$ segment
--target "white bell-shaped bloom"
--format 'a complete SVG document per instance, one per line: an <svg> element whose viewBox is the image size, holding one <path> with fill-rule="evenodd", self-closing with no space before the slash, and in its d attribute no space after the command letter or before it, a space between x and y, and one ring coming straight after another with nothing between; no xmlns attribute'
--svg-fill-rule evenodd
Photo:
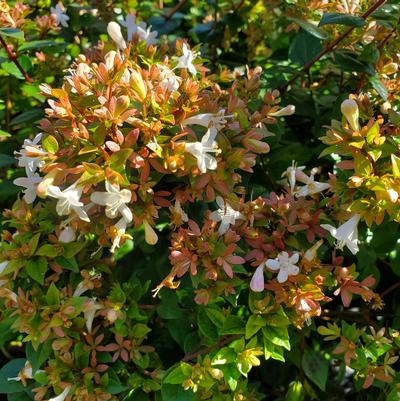
<svg viewBox="0 0 400 401"><path fill-rule="evenodd" d="M230 226L235 224L236 220L244 219L244 216L240 212L235 210L227 203L226 203L222 197L218 196L216 199L216 203L218 204L219 208L218 210L211 213L210 219L216 222L221 222L218 232L221 236L228 230Z"/></svg>
<svg viewBox="0 0 400 401"><path fill-rule="evenodd" d="M279 253L276 259L268 259L265 264L269 269L274 271L278 271L277 281L280 283L284 283L288 278L290 276L297 275L299 272L299 268L296 264L299 260L299 253L295 252L289 258L289 254L284 251Z"/></svg>
<svg viewBox="0 0 400 401"><path fill-rule="evenodd" d="M350 126L353 130L358 131L360 130L360 127L358 119L359 119L359 111L358 106L356 101L352 99L347 99L341 103L341 111L343 115L344 115Z"/></svg>
<svg viewBox="0 0 400 401"><path fill-rule="evenodd" d="M53 185L49 185L47 189L47 195L54 198L58 199L56 206L57 213L61 216L66 215L70 215L73 210L78 216L83 221L89 222L90 220L84 208L84 204L79 200L82 194L83 188L82 186L77 187L77 181L74 184L62 191L59 187Z"/></svg>
<svg viewBox="0 0 400 401"><path fill-rule="evenodd" d="M36 198L37 194L36 190L38 185L42 180L42 176L41 178L37 173L32 174L31 172L27 177L22 177L16 178L13 182L15 185L20 186L26 188L22 191L24 194L24 200L29 204L33 203Z"/></svg>
<svg viewBox="0 0 400 401"><path fill-rule="evenodd" d="M151 27L147 27L145 23L141 22L137 27L137 32L136 32L138 36L141 40L145 41L148 46L156 43L157 42L157 38L158 32L156 31L151 31Z"/></svg>
<svg viewBox="0 0 400 401"><path fill-rule="evenodd" d="M331 225L327 224L321 224L321 227L328 231L337 241L337 248L341 250L346 246L352 253L352 254L356 254L359 250L358 243L358 231L357 227L360 219L360 214L355 214L346 222L337 228Z"/></svg>
<svg viewBox="0 0 400 401"><path fill-rule="evenodd" d="M122 26L126 27L127 31L127 40L130 41L132 40L133 34L135 34L137 32L137 28L138 26L135 21L136 21L136 16L133 14L131 13L126 16L125 20L121 22Z"/></svg>
<svg viewBox="0 0 400 401"><path fill-rule="evenodd" d="M125 236L127 226L127 222L125 218L121 218L114 226L117 232L113 240L112 246L111 247L109 252L114 253L117 248L119 248L121 239Z"/></svg>
<svg viewBox="0 0 400 401"><path fill-rule="evenodd" d="M160 75L160 86L165 90L170 91L168 92L173 92L177 91L181 83L182 79L176 75L175 75L173 71L168 68L168 67L163 65L159 65Z"/></svg>
<svg viewBox="0 0 400 401"><path fill-rule="evenodd" d="M70 386L67 386L59 395L48 400L51 401L64 401L68 395L69 392L71 388Z"/></svg>
<svg viewBox="0 0 400 401"><path fill-rule="evenodd" d="M65 227L61 232L59 236L58 240L63 243L69 243L75 241L76 237L76 234L73 228L71 227Z"/></svg>
<svg viewBox="0 0 400 401"><path fill-rule="evenodd" d="M303 186L296 191L295 194L298 197L304 197L308 195L312 195L326 190L330 188L330 184L318 182L314 180L314 176L312 175L305 180L304 179L306 185Z"/></svg>
<svg viewBox="0 0 400 401"><path fill-rule="evenodd" d="M195 58L195 53L190 50L189 49L185 43L184 43L182 47L182 51L183 55L178 58L178 63L176 67L174 68L184 68L189 70L189 71L192 75L196 75L197 71L193 63L193 61Z"/></svg>
<svg viewBox="0 0 400 401"><path fill-rule="evenodd" d="M185 143L185 151L192 154L197 160L197 164L200 172L204 174L208 170L215 170L217 167L217 160L212 156L208 153L217 153L218 151L217 145L215 141L209 139L209 135L205 134L200 142Z"/></svg>
<svg viewBox="0 0 400 401"><path fill-rule="evenodd" d="M114 218L120 215L124 218L127 223L131 222L133 218L132 212L126 204L130 202L132 195L131 191L127 189L120 190L119 185L117 186L112 185L110 182L106 181L105 186L107 192L94 192L90 198L93 203L106 207L105 211L107 218Z"/></svg>
<svg viewBox="0 0 400 401"><path fill-rule="evenodd" d="M117 47L121 50L125 50L127 46L122 34L120 25L113 21L109 23L107 27L107 31L112 40L116 43Z"/></svg>
<svg viewBox="0 0 400 401"><path fill-rule="evenodd" d="M296 162L293 159L292 164L286 171L282 173L282 177L287 177L292 194L296 185L296 173L301 171L305 169L305 166L297 166Z"/></svg>
<svg viewBox="0 0 400 401"><path fill-rule="evenodd" d="M26 173L27 175L31 175L35 172L37 168L42 168L45 162L41 158L47 156L47 152L43 150L42 146L39 144L42 138L42 134L40 133L35 136L33 140L25 139L20 151L15 151L14 153L18 162L18 167L25 167Z"/></svg>
<svg viewBox="0 0 400 401"><path fill-rule="evenodd" d="M51 16L52 14L55 18L58 24L60 24L64 27L68 27L69 16L65 13L65 8L62 3L63 2L58 2L58 3L55 8L53 7L50 8Z"/></svg>
<svg viewBox="0 0 400 401"><path fill-rule="evenodd" d="M264 269L265 263L263 263L259 265L254 273L250 283L250 287L252 291L257 292L262 292L264 289L265 284L264 283Z"/></svg>

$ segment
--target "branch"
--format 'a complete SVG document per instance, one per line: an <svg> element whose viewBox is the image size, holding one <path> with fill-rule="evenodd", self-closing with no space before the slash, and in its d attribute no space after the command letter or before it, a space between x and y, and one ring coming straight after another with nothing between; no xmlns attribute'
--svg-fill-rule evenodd
<svg viewBox="0 0 400 401"><path fill-rule="evenodd" d="M16 55L7 44L1 35L0 36L0 42L5 49L8 55L8 57L17 67L22 74L24 78L27 82L32 83L33 81L21 65L18 60Z"/></svg>
<svg viewBox="0 0 400 401"><path fill-rule="evenodd" d="M182 0L174 6L169 12L165 14L165 20L168 20L186 4L187 0Z"/></svg>
<svg viewBox="0 0 400 401"><path fill-rule="evenodd" d="M185 362L186 362L194 359L201 355L206 354L215 349L216 348L222 347L227 344L241 337L242 336L238 334L234 335L222 338L221 340L214 344L201 350L185 355L183 359L180 361Z"/></svg>
<svg viewBox="0 0 400 401"><path fill-rule="evenodd" d="M293 76L290 80L283 85L280 89L281 92L285 90L300 77L305 73L319 60L325 55L330 52L344 39L353 31L355 27L350 27L344 32L335 40L331 43L324 49L313 58L305 65L303 67L301 71ZM379 0L375 3L361 16L364 20L372 14L376 10L386 2L386 0Z"/></svg>

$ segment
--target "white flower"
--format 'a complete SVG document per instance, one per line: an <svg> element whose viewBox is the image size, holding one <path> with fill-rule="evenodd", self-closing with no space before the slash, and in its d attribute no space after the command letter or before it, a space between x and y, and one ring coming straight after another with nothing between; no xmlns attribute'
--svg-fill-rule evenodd
<svg viewBox="0 0 400 401"><path fill-rule="evenodd" d="M176 198L174 207L171 208L171 211L177 215L179 215L181 219L183 222L187 222L188 220L188 216L184 211L181 206L180 201L177 199Z"/></svg>
<svg viewBox="0 0 400 401"><path fill-rule="evenodd" d="M210 113L198 114L185 119L182 123L183 126L192 125L199 125L208 128L206 135L205 133L206 140L214 141L219 130L220 130L225 126L227 122L226 118L233 117L232 115L225 115L225 110L221 109L218 113L214 114L215 113Z"/></svg>
<svg viewBox="0 0 400 401"><path fill-rule="evenodd" d="M60 24L64 27L68 27L68 23L66 22L70 19L69 16L63 11L65 11L65 7L63 6L62 2L59 2L54 9L54 7L49 8L51 13L55 18L58 24Z"/></svg>
<svg viewBox="0 0 400 401"><path fill-rule="evenodd" d="M25 139L20 151L15 151L14 153L18 162L18 167L25 167L26 173L27 175L31 175L35 172L37 168L43 167L44 163L41 159L42 157L47 156L47 152L44 151L41 146L40 143L42 136L41 132L35 136L33 140Z"/></svg>
<svg viewBox="0 0 400 401"><path fill-rule="evenodd" d="M173 71L168 68L168 67L163 65L159 65L160 73L160 85L163 89L168 91L171 92L177 91L181 83L182 78L179 77L175 75Z"/></svg>
<svg viewBox="0 0 400 401"><path fill-rule="evenodd" d="M79 199L80 199L82 193L83 187L77 187L77 181L74 184L62 191L59 187L52 185L48 185L47 192L48 196L58 199L56 206L57 213L61 216L66 215L70 215L73 210L78 216L81 220L89 222L90 220L85 210L83 209L84 205Z"/></svg>
<svg viewBox="0 0 400 401"><path fill-rule="evenodd" d="M69 243L75 241L76 237L76 234L73 228L71 227L65 227L61 232L58 239L59 239L60 242L65 243Z"/></svg>
<svg viewBox="0 0 400 401"><path fill-rule="evenodd" d="M37 173L32 174L31 172L27 177L20 177L16 179L13 181L14 185L20 186L25 188L22 192L24 193L24 197L25 201L29 204L33 203L36 198L37 194L36 189L38 185L42 180L42 176L41 178Z"/></svg>
<svg viewBox="0 0 400 401"><path fill-rule="evenodd" d="M135 23L136 19L135 15L133 14L128 14L125 20L121 22L122 26L126 27L127 29L127 40L130 41L132 40L133 34L134 34L138 31L137 30L138 25Z"/></svg>
<svg viewBox="0 0 400 401"><path fill-rule="evenodd" d="M184 68L189 70L189 71L192 75L196 75L197 71L194 65L193 66L193 61L195 58L195 53L188 49L187 45L184 43L182 47L182 49L183 55L178 58L178 63L176 67L174 68Z"/></svg>
<svg viewBox="0 0 400 401"><path fill-rule="evenodd" d="M250 283L250 287L252 291L257 292L262 292L264 289L264 267L265 263L261 263L257 268L254 274Z"/></svg>
<svg viewBox="0 0 400 401"><path fill-rule="evenodd" d="M356 101L352 99L347 99L341 103L341 111L343 115L344 115L350 126L353 130L358 131L360 130L360 127L358 119L359 117L359 111L358 106Z"/></svg>
<svg viewBox="0 0 400 401"><path fill-rule="evenodd" d="M7 378L8 381L20 381L23 379L31 379L33 378L32 371L32 367L29 361L26 361L24 366L19 373L17 377L11 378Z"/></svg>
<svg viewBox="0 0 400 401"><path fill-rule="evenodd" d="M156 43L157 41L157 36L158 32L156 31L151 31L151 27L146 27L146 23L142 22L137 26L137 34L140 39L145 41L147 45L151 45Z"/></svg>
<svg viewBox="0 0 400 401"><path fill-rule="evenodd" d="M125 236L127 225L127 221L123 218L121 218L114 226L116 230L116 234L113 240L112 247L111 247L109 252L114 253L116 248L119 248L120 244L121 238Z"/></svg>
<svg viewBox="0 0 400 401"><path fill-rule="evenodd" d="M209 135L205 134L200 142L185 143L185 151L192 154L197 160L197 164L200 172L204 174L208 170L215 170L217 167L217 160L212 156L207 153L217 153L218 151L217 145L215 141L209 140Z"/></svg>
<svg viewBox="0 0 400 401"><path fill-rule="evenodd" d="M127 223L131 222L133 218L132 212L126 204L130 202L132 195L131 191L127 189L119 190L119 185L116 187L107 181L106 180L105 187L107 192L94 192L90 198L92 202L99 205L106 206L105 214L109 218L115 218L119 214L124 218Z"/></svg>
<svg viewBox="0 0 400 401"><path fill-rule="evenodd" d="M127 46L121 32L121 28L119 24L115 22L109 22L109 23L107 27L107 31L112 40L116 43L117 47L121 50L125 50Z"/></svg>
<svg viewBox="0 0 400 401"><path fill-rule="evenodd" d="M67 386L59 395L48 400L49 401L64 401L68 394L71 388L70 386Z"/></svg>
<svg viewBox="0 0 400 401"><path fill-rule="evenodd" d="M235 224L236 220L240 219L244 219L244 216L240 212L235 210L227 203L225 203L222 197L218 196L216 199L216 202L220 208L216 211L212 212L210 216L210 219L217 222L221 222L218 232L221 236L228 230L230 226Z"/></svg>
<svg viewBox="0 0 400 401"><path fill-rule="evenodd" d="M271 113L268 114L271 116L277 117L288 116L293 115L295 112L295 106L293 105L289 105L283 108L278 111Z"/></svg>
<svg viewBox="0 0 400 401"><path fill-rule="evenodd" d="M353 253L351 254L355 254L359 251L358 244L358 233L357 226L360 219L360 214L356 214L346 222L337 228L336 228L331 225L327 224L321 224L321 227L329 231L332 236L337 240L337 246L341 251L345 245Z"/></svg>
<svg viewBox="0 0 400 401"><path fill-rule="evenodd" d="M282 177L286 176L288 180L290 187L292 193L293 193L296 183L296 173L300 172L305 169L305 166L297 166L295 161L293 160L291 166L287 168L287 169L282 175Z"/></svg>
<svg viewBox="0 0 400 401"><path fill-rule="evenodd" d="M102 306L93 299L90 299L85 303L83 307L83 311L86 327L88 331L89 334L91 334L92 330L93 321L95 317L97 310L103 309L102 308Z"/></svg>
<svg viewBox="0 0 400 401"><path fill-rule="evenodd" d="M307 185L301 187L301 188L294 193L298 197L305 197L305 196L314 194L319 193L330 188L331 187L329 184L320 182L314 181L314 177L312 174L309 178L308 176L303 182Z"/></svg>
<svg viewBox="0 0 400 401"><path fill-rule="evenodd" d="M265 263L266 267L274 271L279 270L277 278L278 283L283 283L288 280L288 276L297 275L299 272L299 267L295 265L299 260L299 253L295 252L289 258L289 254L284 251L279 253L276 259L268 259Z"/></svg>

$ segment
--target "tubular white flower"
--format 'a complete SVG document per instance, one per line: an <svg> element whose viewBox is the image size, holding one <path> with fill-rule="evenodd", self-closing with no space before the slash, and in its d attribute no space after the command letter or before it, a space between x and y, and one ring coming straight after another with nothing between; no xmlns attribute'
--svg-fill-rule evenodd
<svg viewBox="0 0 400 401"><path fill-rule="evenodd" d="M221 109L218 113L210 113L198 114L185 119L182 123L183 126L192 125L199 125L208 128L208 132L204 135L207 141L214 141L218 132L225 126L227 122L227 118L233 117L233 115L225 115L225 109Z"/></svg>
<svg viewBox="0 0 400 401"><path fill-rule="evenodd" d="M19 373L17 377L9 378L6 379L9 381L21 381L23 377L23 379L32 379L33 377L32 372L33 374L32 367L29 361L26 361L24 366Z"/></svg>
<svg viewBox="0 0 400 401"><path fill-rule="evenodd" d="M69 243L75 241L76 237L76 234L73 228L71 227L65 227L61 232L58 239L59 239L60 242L65 243Z"/></svg>
<svg viewBox="0 0 400 401"><path fill-rule="evenodd" d="M131 13L126 16L125 20L121 22L122 26L126 27L127 29L127 40L130 41L132 40L133 34L135 34L137 32L137 28L138 26L135 21L136 21L136 16L133 14Z"/></svg>
<svg viewBox="0 0 400 401"><path fill-rule="evenodd" d="M265 263L262 263L262 264L258 266L251 280L250 285L251 290L255 292L262 292L264 289L264 267Z"/></svg>
<svg viewBox="0 0 400 401"><path fill-rule="evenodd" d="M183 55L178 58L178 63L176 67L174 68L181 68L188 69L189 71L192 75L196 75L197 71L194 65L193 66L193 61L195 58L195 53L190 50L189 49L185 43L184 43L182 47L182 49Z"/></svg>
<svg viewBox="0 0 400 401"><path fill-rule="evenodd" d="M286 171L282 173L282 177L286 176L288 180L292 194L296 185L296 173L301 171L305 169L305 166L297 166L295 161L293 159L292 164Z"/></svg>
<svg viewBox="0 0 400 401"><path fill-rule="evenodd" d="M157 39L158 32L156 31L151 31L151 27L147 27L145 23L141 22L137 27L137 34L140 39L145 41L148 46L156 43L157 41L156 37Z"/></svg>
<svg viewBox="0 0 400 401"><path fill-rule="evenodd" d="M185 151L192 154L197 160L197 164L200 172L204 174L208 170L215 170L217 167L217 160L212 156L208 153L217 153L218 151L217 145L215 141L209 140L209 135L205 134L200 142L185 143Z"/></svg>
<svg viewBox="0 0 400 401"><path fill-rule="evenodd" d="M54 198L58 199L56 207L57 214L61 216L66 215L70 215L73 210L81 220L88 222L90 221L89 217L84 209L84 204L79 200L81 196L83 189L81 186L77 188L77 181L74 184L62 191L59 187L53 185L49 185L47 189L47 195Z"/></svg>
<svg viewBox="0 0 400 401"><path fill-rule="evenodd" d="M305 196L314 194L319 193L328 189L331 187L330 184L314 181L314 176L312 175L306 179L305 182L306 185L301 187L301 188L294 193L298 197L305 197Z"/></svg>
<svg viewBox="0 0 400 401"><path fill-rule="evenodd" d="M34 174L37 168L43 167L44 163L41 159L42 157L47 156L47 152L42 149L40 143L42 136L41 132L35 136L33 140L25 139L20 151L15 151L14 153L18 162L18 167L25 167L26 173L28 176Z"/></svg>
<svg viewBox="0 0 400 401"><path fill-rule="evenodd" d="M240 212L235 210L227 203L225 203L222 197L218 196L216 199L216 203L218 204L219 208L218 210L211 213L210 219L216 222L221 222L218 232L221 236L229 229L230 225L234 225L237 220L244 219L244 216Z"/></svg>
<svg viewBox="0 0 400 401"><path fill-rule="evenodd" d="M289 116L294 114L295 112L295 106L293 105L289 105L277 111L272 113L268 113L268 115L276 117Z"/></svg>
<svg viewBox="0 0 400 401"><path fill-rule="evenodd" d="M328 231L337 241L337 248L341 250L346 246L352 253L352 254L356 254L359 250L358 243L358 231L357 226L359 222L360 218L360 214L355 214L346 222L337 228L331 225L327 224L321 224L321 227Z"/></svg>
<svg viewBox="0 0 400 401"><path fill-rule="evenodd" d="M83 308L83 312L86 326L87 329L89 334L91 334L92 330L93 321L95 317L96 311L102 309L102 306L93 299L90 299L90 300L86 302Z"/></svg>
<svg viewBox="0 0 400 401"><path fill-rule="evenodd" d="M70 386L67 386L59 395L48 400L49 401L64 401L66 397L67 397L69 392L71 388Z"/></svg>
<svg viewBox="0 0 400 401"><path fill-rule="evenodd" d="M168 67L163 65L159 65L160 73L160 86L164 89L170 92L174 92L177 91L181 83L182 78L179 77L175 75L173 71L168 68Z"/></svg>
<svg viewBox="0 0 400 401"><path fill-rule="evenodd" d="M37 173L31 174L33 173L29 173L27 177L20 177L16 179L13 181L14 185L20 186L25 188L22 192L24 193L24 197L25 201L29 204L33 203L36 198L37 194L36 190L39 183L42 182L42 177L40 177Z"/></svg>
<svg viewBox="0 0 400 401"><path fill-rule="evenodd" d="M268 259L265 264L269 269L274 271L278 271L277 281L280 283L286 282L289 276L297 275L299 272L299 268L296 264L299 260L299 253L295 252L289 258L289 254L284 251L279 253L276 259Z"/></svg>
<svg viewBox="0 0 400 401"><path fill-rule="evenodd" d="M359 111L358 106L356 101L352 99L347 99L341 103L341 111L343 115L344 115L350 126L353 130L358 131L360 130L360 127L358 119L359 119Z"/></svg>
<svg viewBox="0 0 400 401"><path fill-rule="evenodd" d="M121 28L119 24L113 21L109 23L107 27L107 31L112 40L116 43L117 47L121 50L125 50L127 46L121 32Z"/></svg>
<svg viewBox="0 0 400 401"><path fill-rule="evenodd" d="M124 218L127 223L131 222L133 218L132 212L126 204L130 202L132 195L131 191L127 189L120 190L119 185L116 187L107 181L106 180L105 187L107 192L94 192L90 198L93 203L106 207L105 213L108 218L114 218L120 215Z"/></svg>
<svg viewBox="0 0 400 401"><path fill-rule="evenodd" d="M188 220L188 216L184 211L181 206L180 202L177 198L175 201L175 205L174 205L173 209L176 214L180 215L181 219L183 222L187 222Z"/></svg>
<svg viewBox="0 0 400 401"><path fill-rule="evenodd" d="M117 231L117 232L113 240L112 247L110 248L110 252L113 253L115 252L115 249L119 248L121 239L125 235L127 226L127 224L126 220L122 217L114 226Z"/></svg>
<svg viewBox="0 0 400 401"><path fill-rule="evenodd" d="M58 2L58 3L55 8L53 7L49 8L51 13L55 18L58 24L60 24L64 27L68 27L69 16L63 11L65 11L65 7L63 6L62 2Z"/></svg>

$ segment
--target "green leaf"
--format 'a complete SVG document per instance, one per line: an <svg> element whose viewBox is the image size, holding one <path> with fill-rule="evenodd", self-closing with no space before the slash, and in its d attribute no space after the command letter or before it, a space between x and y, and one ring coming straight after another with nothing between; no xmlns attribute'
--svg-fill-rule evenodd
<svg viewBox="0 0 400 401"><path fill-rule="evenodd" d="M189 390L185 391L181 385L177 385L167 384L166 383L162 385L161 389L162 401L194 401L194 395L192 391Z"/></svg>
<svg viewBox="0 0 400 401"><path fill-rule="evenodd" d="M387 90L385 86L378 78L374 77L370 77L370 82L373 87L377 92L381 98L385 101L386 101L388 97L388 93Z"/></svg>
<svg viewBox="0 0 400 401"><path fill-rule="evenodd" d="M291 60L295 63L302 65L306 64L318 54L322 49L322 45L320 40L314 36L303 30L301 30L296 36L292 44L289 52L289 56Z"/></svg>
<svg viewBox="0 0 400 401"><path fill-rule="evenodd" d="M198 311L197 318L197 322L200 332L205 336L209 338L214 339L218 338L218 334L217 329L216 327L208 316L205 310L205 308L200 308Z"/></svg>
<svg viewBox="0 0 400 401"><path fill-rule="evenodd" d="M18 48L18 52L21 52L26 50L39 49L46 47L61 46L65 48L66 44L62 42L57 42L50 40L37 40L35 41L27 42Z"/></svg>
<svg viewBox="0 0 400 401"><path fill-rule="evenodd" d="M16 162L15 158L10 156L6 154L0 154L0 167L9 166L7 165L15 164Z"/></svg>
<svg viewBox="0 0 400 401"><path fill-rule="evenodd" d="M334 12L330 12L323 15L318 25L319 26L330 25L334 24L335 25L344 25L354 27L361 27L365 25L366 21L361 17L350 14L346 14Z"/></svg>
<svg viewBox="0 0 400 401"><path fill-rule="evenodd" d="M133 150L131 149L123 149L119 151L112 154L110 158L110 166L113 170L120 171L125 169L126 160L128 159L131 154Z"/></svg>
<svg viewBox="0 0 400 401"><path fill-rule="evenodd" d="M224 365L230 363L235 362L237 358L237 355L235 351L231 348L222 348L222 349L218 351L216 355L212 358L212 365Z"/></svg>
<svg viewBox="0 0 400 401"><path fill-rule="evenodd" d="M287 328L285 327L265 327L262 329L263 333L264 337L265 337L271 342L275 345L285 348L285 349L289 350L291 349L289 337Z"/></svg>
<svg viewBox="0 0 400 401"><path fill-rule="evenodd" d="M163 383L172 384L182 384L186 379L190 378L190 377L192 373L192 366L186 363L182 362L177 366L169 372L163 380Z"/></svg>
<svg viewBox="0 0 400 401"><path fill-rule="evenodd" d="M206 307L205 310L207 315L217 328L220 329L222 328L225 320L225 315L219 310L212 307Z"/></svg>
<svg viewBox="0 0 400 401"><path fill-rule="evenodd" d="M31 259L27 261L26 268L27 272L29 276L43 286L44 282L44 278L47 271L48 265L46 258L42 257L40 257L36 259Z"/></svg>
<svg viewBox="0 0 400 401"><path fill-rule="evenodd" d="M51 135L48 135L43 139L42 144L43 148L48 152L51 153L55 153L58 151L59 147L59 145L56 139L56 138Z"/></svg>
<svg viewBox="0 0 400 401"><path fill-rule="evenodd" d="M310 349L306 349L302 359L302 367L307 377L323 391L325 391L326 383L328 378L329 362L319 353L315 351Z"/></svg>
<svg viewBox="0 0 400 401"><path fill-rule="evenodd" d="M12 360L3 366L0 371L0 394L18 393L24 391L24 387L21 383L13 380L9 380L7 379L17 377L20 370L25 366L26 359L22 358L18 358Z"/></svg>
<svg viewBox="0 0 400 401"><path fill-rule="evenodd" d="M46 256L50 258L53 258L57 256L58 254L58 252L55 246L51 244L44 244L36 251L36 255L41 256Z"/></svg>
<svg viewBox="0 0 400 401"><path fill-rule="evenodd" d="M46 296L46 301L47 305L59 305L60 301L60 298L59 291L55 285L54 282L52 282L48 289Z"/></svg>
<svg viewBox="0 0 400 401"><path fill-rule="evenodd" d="M51 342L46 342L39 345L38 349L35 350L31 343L27 343L25 350L27 358L30 363L32 367L33 374L47 361L52 352Z"/></svg>
<svg viewBox="0 0 400 401"><path fill-rule="evenodd" d="M376 75L375 71L372 65L361 61L358 58L358 54L352 51L344 49L341 49L334 52L333 54L335 62L340 66L343 70L353 72L363 72L368 74L372 76Z"/></svg>
<svg viewBox="0 0 400 401"><path fill-rule="evenodd" d="M297 24L304 30L310 34L316 37L316 38L324 40L328 38L328 36L326 32L322 29L310 22L305 20L289 17L288 19L296 23Z"/></svg>
<svg viewBox="0 0 400 401"><path fill-rule="evenodd" d="M392 170L393 176L396 178L400 176L400 158L393 154L391 154Z"/></svg>
<svg viewBox="0 0 400 401"><path fill-rule="evenodd" d="M247 340L248 339L255 335L258 331L266 325L266 321L264 317L260 315L251 315L248 320L246 324L246 332L245 330L246 335L245 335Z"/></svg>
<svg viewBox="0 0 400 401"><path fill-rule="evenodd" d="M12 137L11 136L11 134L7 132L0 129L0 138Z"/></svg>
<svg viewBox="0 0 400 401"><path fill-rule="evenodd" d="M59 256L55 258L55 262L59 264L62 267L68 270L70 270L77 273L79 272L79 267L74 257L65 258L64 256Z"/></svg>
<svg viewBox="0 0 400 401"><path fill-rule="evenodd" d="M19 29L13 28L0 28L0 35L2 36L6 36L14 38L20 40L24 40L24 32Z"/></svg>
<svg viewBox="0 0 400 401"><path fill-rule="evenodd" d="M220 330L220 334L222 335L239 334L245 334L245 324L241 317L230 315L225 319L222 329Z"/></svg>
<svg viewBox="0 0 400 401"><path fill-rule="evenodd" d="M28 123L33 123L37 121L42 117L43 117L43 113L42 109L38 108L33 108L22 113L15 117L11 120L11 125L15 126L16 125L20 125Z"/></svg>

